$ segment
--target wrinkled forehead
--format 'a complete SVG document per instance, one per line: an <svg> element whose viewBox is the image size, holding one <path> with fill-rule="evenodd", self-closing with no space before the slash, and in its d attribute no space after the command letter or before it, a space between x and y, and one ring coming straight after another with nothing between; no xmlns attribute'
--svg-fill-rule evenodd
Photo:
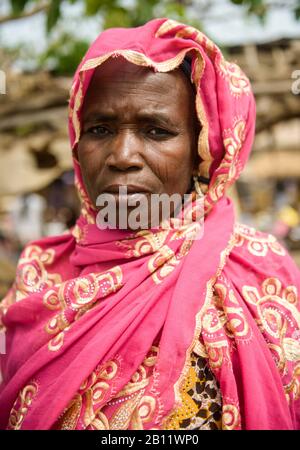
<svg viewBox="0 0 300 450"><path fill-rule="evenodd" d="M194 92L190 80L184 70L177 68L169 72L156 72L153 68L137 65L130 62L120 56L116 58L110 58L100 65L95 69L90 83L84 97L91 96L91 92L114 90L114 86L122 87L126 93L126 87L135 87L137 90L142 87L146 93L152 94L150 92L160 93L163 95L167 93L173 93L178 90L182 90L184 95L190 96Z"/></svg>
<svg viewBox="0 0 300 450"><path fill-rule="evenodd" d="M158 112L168 114L174 118L183 122L193 119L195 122L195 95L192 88L192 85L182 70L178 69L164 73L158 72L148 67L139 66L131 63L121 57L119 58L111 58L106 61L100 66L96 68L88 88L84 96L80 117L81 126L85 123L87 119L100 113L104 115L109 112L111 113L125 111L128 113L136 111L141 114L143 112L154 113Z"/></svg>
<svg viewBox="0 0 300 450"><path fill-rule="evenodd" d="M189 57L185 57L182 63L177 67L169 71L159 72L152 67L143 65L135 64L131 62L126 59L121 55L114 56L110 56L106 61L96 67L94 71L93 77L102 76L117 76L118 73L123 74L129 74L139 76L145 76L148 74L166 74L167 76L170 74L179 74L179 76L185 75L190 83L191 71L191 65Z"/></svg>

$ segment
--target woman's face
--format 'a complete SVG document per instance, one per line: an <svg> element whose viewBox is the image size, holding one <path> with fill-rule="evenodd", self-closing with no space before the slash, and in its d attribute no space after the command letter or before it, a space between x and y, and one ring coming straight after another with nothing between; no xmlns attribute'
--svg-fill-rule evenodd
<svg viewBox="0 0 300 450"><path fill-rule="evenodd" d="M199 129L196 117L194 95L191 84L181 70L164 73L159 73L127 62L122 58L116 58L108 61L97 68L95 72L85 97L81 116L82 132L78 145L77 154L87 192L95 207L98 195L108 193L116 195L119 187L127 187L129 195L143 191L146 195L166 193L170 195L177 193L183 196L190 188L192 175L197 172L198 161L196 148Z"/></svg>

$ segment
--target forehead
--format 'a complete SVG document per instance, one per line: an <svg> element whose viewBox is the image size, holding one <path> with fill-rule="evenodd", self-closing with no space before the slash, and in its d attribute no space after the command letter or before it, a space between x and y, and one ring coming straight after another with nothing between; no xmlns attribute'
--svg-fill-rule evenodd
<svg viewBox="0 0 300 450"><path fill-rule="evenodd" d="M98 67L94 73L89 87L85 97L83 106L84 110L92 108L97 104L98 108L102 105L107 106L107 102L112 104L115 103L119 106L127 102L130 96L131 101L142 103L146 107L154 106L156 104L161 108L165 106L166 108L183 106L185 104L190 106L190 102L194 97L192 86L184 73L179 69L165 73L156 72L150 68L135 65L119 57L120 58L110 59Z"/></svg>

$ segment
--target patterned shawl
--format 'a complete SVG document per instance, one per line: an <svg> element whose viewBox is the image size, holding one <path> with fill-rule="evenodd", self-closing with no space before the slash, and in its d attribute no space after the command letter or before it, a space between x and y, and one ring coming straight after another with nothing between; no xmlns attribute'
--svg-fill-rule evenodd
<svg viewBox="0 0 300 450"><path fill-rule="evenodd" d="M6 334L6 352L1 361L3 380L0 392L0 427L12 429L171 429L177 412L185 405L183 387L189 375L192 351L206 359L219 385L222 397L222 428L227 429L291 429L299 427L300 355L299 272L285 250L273 237L236 224L232 204L224 193L241 172L252 146L255 124L255 105L249 81L237 65L226 61L217 46L198 30L171 20L157 19L135 29L111 29L103 32L91 46L76 72L70 95L69 122L71 146L74 151L80 137L80 114L84 97L95 69L108 58L122 56L132 63L149 67L158 72L168 72L179 66L188 52L192 62L191 80L196 88L196 109L202 128L199 136L200 174L210 179L209 186L201 185L205 196L204 238L193 241L185 230L164 229L134 232L123 230L99 230L95 223L95 212L84 188L79 165L74 158L75 180L82 202L81 214L74 228L62 236L45 238L28 244L22 253L18 265L15 283L1 305L1 322Z"/></svg>

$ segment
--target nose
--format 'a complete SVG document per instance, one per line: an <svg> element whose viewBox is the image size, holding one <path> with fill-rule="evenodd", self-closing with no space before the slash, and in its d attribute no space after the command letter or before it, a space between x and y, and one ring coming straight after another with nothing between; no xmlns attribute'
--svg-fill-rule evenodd
<svg viewBox="0 0 300 450"><path fill-rule="evenodd" d="M106 163L110 170L115 171L137 171L141 170L144 166L142 155L141 157L143 143L139 138L135 130L127 129L121 129L112 141L110 148L110 153L106 161Z"/></svg>

